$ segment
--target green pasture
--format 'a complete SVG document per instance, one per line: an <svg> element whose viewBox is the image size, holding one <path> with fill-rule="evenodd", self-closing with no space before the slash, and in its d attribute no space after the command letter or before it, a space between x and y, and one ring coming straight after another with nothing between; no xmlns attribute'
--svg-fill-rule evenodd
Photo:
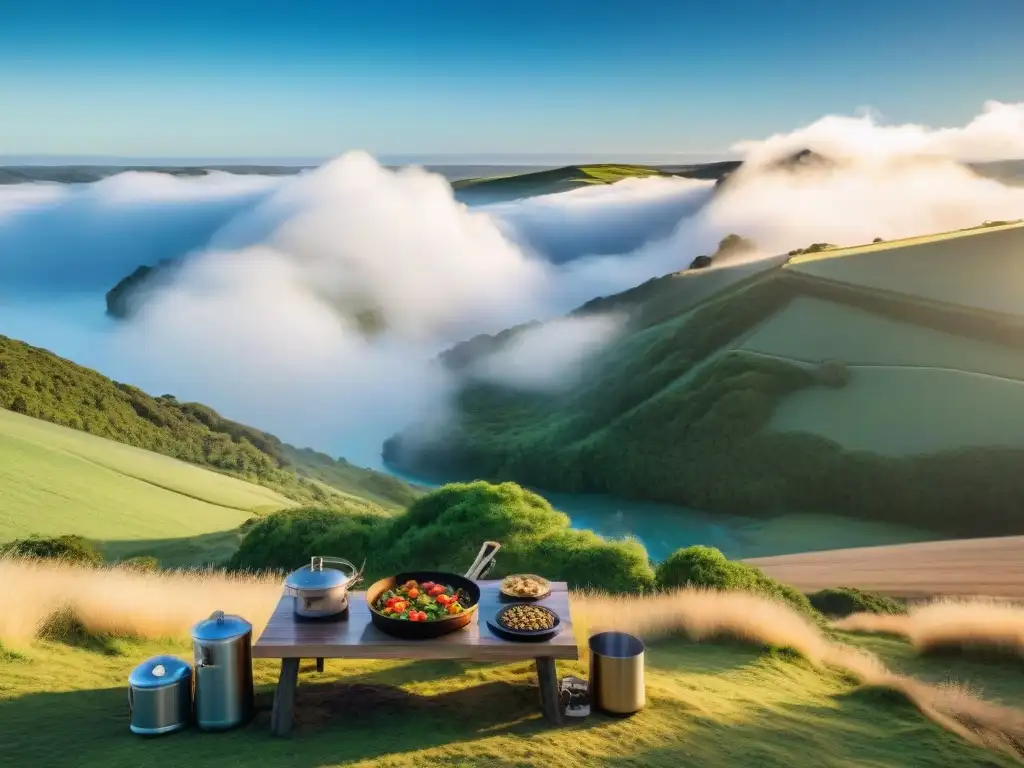
<svg viewBox="0 0 1024 768"><path fill-rule="evenodd" d="M255 511L277 509L293 503L270 490L144 450L0 409L0 539L6 540L34 534L47 535L77 534L109 544L118 555L129 555L135 547L155 540L173 548L195 536L234 537L233 531ZM190 545L203 550L202 540Z"/></svg>
<svg viewBox="0 0 1024 768"><path fill-rule="evenodd" d="M814 669L801 660L736 645L693 644L677 639L649 646L646 662L648 707L633 718L615 719L595 713L582 722L554 728L541 721L532 663L489 665L454 662L327 661L324 673L316 673L312 660L302 665L296 711L297 726L288 740L269 735L269 709L277 668L272 662L255 662L259 712L251 726L216 735L193 730L156 739L135 737L128 730L125 683L131 667L148 656L169 651L189 659L190 647L180 642L159 644L112 641L89 649L42 641L23 651L0 653L0 729L5 734L0 764L85 768L249 765L324 768L331 766L522 766L675 768L687 765L729 768L740 765L788 768L971 768L1015 765L1012 760L970 745L933 724L900 697L860 687L841 674ZM587 675L586 663L559 663L559 674Z"/></svg>
<svg viewBox="0 0 1024 768"><path fill-rule="evenodd" d="M850 366L850 380L841 390L818 387L802 389L785 397L773 411L767 429L776 433L809 433L829 439L849 450L863 450L889 456L928 454L965 447L1024 447L1024 433L1020 428L1020 420L1011 415L1024 413L1024 383L980 374L926 368Z"/></svg>

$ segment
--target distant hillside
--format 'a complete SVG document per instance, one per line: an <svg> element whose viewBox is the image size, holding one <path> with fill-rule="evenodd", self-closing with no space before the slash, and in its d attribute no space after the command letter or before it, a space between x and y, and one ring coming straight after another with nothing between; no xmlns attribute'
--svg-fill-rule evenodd
<svg viewBox="0 0 1024 768"><path fill-rule="evenodd" d="M299 502L326 505L347 503L353 496L387 508L405 507L418 493L413 487L395 478L315 452L287 445L269 433L223 418L211 408L198 403L178 402L171 394L154 397L130 385L112 381L97 372L26 344L0 335L0 407L149 450L263 485Z"/></svg>
<svg viewBox="0 0 1024 768"><path fill-rule="evenodd" d="M999 311L917 295L907 285L891 290L806 273L796 258L792 267L777 266L720 277L717 287L703 282L716 271L681 272L603 301L630 312L630 330L592 360L580 387L563 394L524 392L478 382L466 383L458 397L458 425L424 445L413 431L386 441L383 454L389 463L421 475L510 479L554 491L605 493L750 515L800 511L824 511L960 534L1006 534L1024 531L1018 500L1024 497L1024 432L1017 427L1024 400L1024 312L1011 316ZM866 254L919 253L921 284L956 285L959 278L971 297L999 284L1024 251L1024 226L986 228L909 245L884 243L820 254L839 267ZM926 244L937 239L957 245L962 258L930 261ZM1020 294L1017 307L1024 307L1024 281L1009 281ZM477 355L501 347L476 341ZM1012 232L1018 246L1002 246ZM463 347L459 357L464 365L471 349Z"/></svg>
<svg viewBox="0 0 1024 768"><path fill-rule="evenodd" d="M451 182L457 198L478 203L492 203L568 191L594 185L612 184L627 178L664 177L678 176L707 179L716 178L727 169L733 169L739 163L713 163L715 164L664 167L633 165L605 164L578 166L569 166L530 173L494 177L465 179Z"/></svg>
<svg viewBox="0 0 1024 768"><path fill-rule="evenodd" d="M32 165L28 166L0 166L0 185L7 185L37 182L64 183L92 183L117 174L127 172L157 173L180 177L206 176L211 172L220 172L238 175L253 175L274 176L293 175L312 166L221 165L207 166L115 166L93 165Z"/></svg>

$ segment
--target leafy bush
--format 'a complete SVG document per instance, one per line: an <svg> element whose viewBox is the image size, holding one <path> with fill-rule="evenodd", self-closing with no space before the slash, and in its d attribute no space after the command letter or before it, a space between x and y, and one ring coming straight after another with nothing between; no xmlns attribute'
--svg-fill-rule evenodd
<svg viewBox="0 0 1024 768"><path fill-rule="evenodd" d="M658 565L656 572L657 586L663 589L686 587L699 587L726 591L731 590L747 591L787 603L799 612L820 623L821 616L805 595L791 587L771 579L755 567L736 561L730 561L716 548L698 545L676 550Z"/></svg>
<svg viewBox="0 0 1024 768"><path fill-rule="evenodd" d="M883 595L876 593L867 592L851 587L840 587L822 590L813 594L809 595L810 602L817 610L826 615L836 617L845 617L855 613L865 612L879 614L905 614L908 610L903 603Z"/></svg>
<svg viewBox="0 0 1024 768"><path fill-rule="evenodd" d="M287 509L267 516L249 527L238 550L234 554L228 564L230 568L251 570L280 569L292 570L308 563L312 556L340 556L352 560L368 554L373 533L382 521L380 517L313 508Z"/></svg>
<svg viewBox="0 0 1024 768"><path fill-rule="evenodd" d="M99 566L103 564L103 556L93 543L83 537L75 535L67 535L58 537L46 538L36 536L8 542L0 546L0 556L8 556L43 559L58 559L89 566Z"/></svg>
<svg viewBox="0 0 1024 768"><path fill-rule="evenodd" d="M573 587L590 587L612 592L636 592L653 590L655 579L644 548L636 541L608 541L588 531L570 530L568 517L552 508L545 499L512 483L494 484L481 481L450 484L418 499L404 514L392 518L347 515L320 509L285 510L268 516L250 528L229 566L238 569L297 568L314 555L336 554L359 565L365 557L368 582L406 569L436 569L462 573L471 565L484 541L495 540L502 544L492 576L521 572L539 572L552 579L568 581Z"/></svg>

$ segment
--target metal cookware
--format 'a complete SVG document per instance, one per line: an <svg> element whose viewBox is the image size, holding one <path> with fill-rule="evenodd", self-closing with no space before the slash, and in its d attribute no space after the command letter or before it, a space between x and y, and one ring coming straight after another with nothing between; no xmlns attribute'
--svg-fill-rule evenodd
<svg viewBox="0 0 1024 768"><path fill-rule="evenodd" d="M362 568L357 570L353 564L344 559L315 556L311 558L310 564L302 567L290 574L285 581L285 594L294 596L294 610L297 615L304 618L327 618L343 613L348 607L348 590L362 580ZM338 565L343 569L325 567L325 564Z"/></svg>
<svg viewBox="0 0 1024 768"><path fill-rule="evenodd" d="M480 587L475 581L493 565L493 558L501 545L496 542L485 542L473 564L464 576L448 572L428 571L418 571L404 572L376 582L367 589L366 596L373 625L390 635L405 639L427 639L434 638L453 632L470 624L477 609L481 595ZM373 607L378 598L386 591L411 579L419 582L430 581L448 585L459 592L464 611L448 617L425 622L412 622L386 616Z"/></svg>
<svg viewBox="0 0 1024 768"><path fill-rule="evenodd" d="M632 715L645 707L644 655L646 647L640 639L630 634L619 632L603 632L594 635L589 639L590 661L589 685L591 703L604 712L617 715Z"/></svg>
<svg viewBox="0 0 1024 768"><path fill-rule="evenodd" d="M130 673L128 694L130 730L136 734L151 735L170 733L187 727L192 717L192 669L186 661L173 656L161 655L149 659L138 666Z"/></svg>
<svg viewBox="0 0 1024 768"><path fill-rule="evenodd" d="M195 624L192 629L193 648L195 657L195 715L198 726L205 730L224 730L248 722L254 711L254 695L252 661L252 625L243 618L216 610L210 617Z"/></svg>

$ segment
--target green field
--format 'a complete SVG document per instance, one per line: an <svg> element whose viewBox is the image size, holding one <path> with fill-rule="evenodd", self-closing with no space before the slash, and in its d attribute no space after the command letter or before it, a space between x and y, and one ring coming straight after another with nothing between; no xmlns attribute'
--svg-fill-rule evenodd
<svg viewBox="0 0 1024 768"><path fill-rule="evenodd" d="M648 707L625 721L594 714L580 723L553 729L541 721L531 664L487 665L460 663L328 661L324 674L316 673L311 661L302 665L297 706L297 726L290 739L274 739L268 733L271 692L278 671L273 663L256 661L259 713L252 725L229 733L209 734L194 730L149 741L128 731L125 690L129 669L148 656L169 651L190 659L191 647L179 642L159 644L110 641L103 652L40 641L25 651L0 653L0 725L4 733L3 764L85 768L248 765L323 768L330 766L558 766L573 768L598 766L675 767L682 765L829 768L949 768L1017 765L1012 759L973 746L934 725L900 697L860 688L839 673L813 669L807 663L737 645L694 644L679 640L649 645L646 662ZM586 664L559 662L559 674L587 675ZM1006 687L1024 696L1018 674Z"/></svg>
<svg viewBox="0 0 1024 768"><path fill-rule="evenodd" d="M767 429L776 432L804 432L822 436L850 450L864 450L889 456L928 454L957 448L981 446L1024 448L1024 439L1019 420L1010 415L1024 413L1024 383L985 375L937 369L851 366L851 379L843 389L806 388L782 400L772 415Z"/></svg>
<svg viewBox="0 0 1024 768"><path fill-rule="evenodd" d="M908 294L939 302L1019 316L1024 305L1024 223L981 228L845 249L836 249L794 258L787 267L805 274L877 289Z"/></svg>
<svg viewBox="0 0 1024 768"><path fill-rule="evenodd" d="M279 509L294 503L266 488L150 452L0 409L0 541L36 534L47 535L77 534L110 544L113 552L126 555L138 549L151 549L146 542L199 537L191 546L219 551L231 541L238 541L233 531L257 510ZM167 548L165 541L154 549Z"/></svg>
<svg viewBox="0 0 1024 768"><path fill-rule="evenodd" d="M1024 381L1024 354L1017 348L963 337L879 315L854 307L810 297L798 297L759 326L739 345L741 349L815 364L827 359L835 359L853 365L949 368Z"/></svg>

